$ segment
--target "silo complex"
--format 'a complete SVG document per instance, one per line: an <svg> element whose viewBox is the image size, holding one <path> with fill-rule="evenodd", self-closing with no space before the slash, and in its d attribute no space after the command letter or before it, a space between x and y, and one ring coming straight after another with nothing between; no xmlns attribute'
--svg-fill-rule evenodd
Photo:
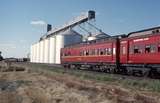
<svg viewBox="0 0 160 103"><path fill-rule="evenodd" d="M41 40L37 43L31 46L31 62L38 63L47 63L60 64L60 49L64 47L66 45L68 45L80 42L82 41L82 36L73 30L72 29L68 29L68 30L61 32L57 34L51 35L51 36Z"/></svg>
<svg viewBox="0 0 160 103"><path fill-rule="evenodd" d="M72 20L59 27L55 28L52 29L52 25L51 24L47 24L47 33L44 34L36 44L36 47L35 44L33 44L30 49L31 50L30 53L31 54L30 56L31 62L38 63L47 63L60 64L60 49L67 45L73 44L76 43L82 42L82 35L81 35L72 29L73 28L76 26L88 21L95 19L95 11L91 10L87 11L89 12L83 13L79 16L76 17ZM88 24L92 25L89 23L88 23Z"/></svg>

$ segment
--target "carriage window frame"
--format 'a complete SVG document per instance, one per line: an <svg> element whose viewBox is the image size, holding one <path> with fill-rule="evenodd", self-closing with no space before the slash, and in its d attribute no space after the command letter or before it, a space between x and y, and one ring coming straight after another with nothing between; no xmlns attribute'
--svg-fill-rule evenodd
<svg viewBox="0 0 160 103"><path fill-rule="evenodd" d="M107 54L106 52L107 55L112 55L112 48L107 48L107 52L106 50Z"/></svg>
<svg viewBox="0 0 160 103"><path fill-rule="evenodd" d="M156 45L154 44L148 44L146 45L145 46L145 53L155 53L156 51Z"/></svg>
<svg viewBox="0 0 160 103"><path fill-rule="evenodd" d="M121 46L120 49L120 54L122 55L126 55L127 53L126 49L127 51L126 46Z"/></svg>
<svg viewBox="0 0 160 103"><path fill-rule="evenodd" d="M145 53L150 53L151 51L151 45L145 45Z"/></svg>
<svg viewBox="0 0 160 103"><path fill-rule="evenodd" d="M160 42L157 47L157 50L159 54L160 52Z"/></svg>
<svg viewBox="0 0 160 103"><path fill-rule="evenodd" d="M142 45L134 45L133 48L133 54L142 54L143 53L143 49Z"/></svg>
<svg viewBox="0 0 160 103"><path fill-rule="evenodd" d="M89 52L89 55L95 55L95 49L91 49Z"/></svg>
<svg viewBox="0 0 160 103"><path fill-rule="evenodd" d="M85 56L89 56L89 50L85 50Z"/></svg>
<svg viewBox="0 0 160 103"><path fill-rule="evenodd" d="M84 55L83 51L80 51L80 56L83 56Z"/></svg>
<svg viewBox="0 0 160 103"><path fill-rule="evenodd" d="M100 49L100 55L105 55L106 51L105 53L105 49Z"/></svg>

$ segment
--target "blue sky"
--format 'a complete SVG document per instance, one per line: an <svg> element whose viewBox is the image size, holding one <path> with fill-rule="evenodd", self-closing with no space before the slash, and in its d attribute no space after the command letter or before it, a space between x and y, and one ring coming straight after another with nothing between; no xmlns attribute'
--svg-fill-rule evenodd
<svg viewBox="0 0 160 103"><path fill-rule="evenodd" d="M90 10L94 10L97 12L96 19L96 25L100 28L105 32L109 34L114 35L126 33L151 27L160 26L160 14L159 12L160 8L159 3L160 5L160 0L102 0L0 0L0 51L2 51L3 56L8 57L25 57L30 50L30 45L38 41L40 36L46 31L46 27L41 25L31 25L31 22L39 20L52 24L54 27L62 25L62 24L83 12Z"/></svg>

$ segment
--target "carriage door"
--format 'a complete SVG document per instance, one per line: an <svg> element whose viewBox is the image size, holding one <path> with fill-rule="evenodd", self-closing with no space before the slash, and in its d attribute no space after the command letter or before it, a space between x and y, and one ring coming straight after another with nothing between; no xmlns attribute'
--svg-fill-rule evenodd
<svg viewBox="0 0 160 103"><path fill-rule="evenodd" d="M127 41L121 41L120 46L120 62L123 63L127 63L128 56L127 55L127 50L128 48Z"/></svg>

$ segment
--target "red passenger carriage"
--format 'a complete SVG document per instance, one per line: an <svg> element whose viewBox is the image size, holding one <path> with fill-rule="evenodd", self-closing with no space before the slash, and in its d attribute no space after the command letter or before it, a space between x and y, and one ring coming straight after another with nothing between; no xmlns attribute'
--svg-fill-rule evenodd
<svg viewBox="0 0 160 103"><path fill-rule="evenodd" d="M160 31L159 33L160 27L155 27L157 28L153 28L135 32L130 33L127 37L119 39L120 38L115 37L98 40L72 45L66 47L61 49L61 61L63 65L72 67L83 67L85 66L92 69L97 68L100 70L110 72L120 72L132 74L138 73L142 75L157 73L160 71Z"/></svg>
<svg viewBox="0 0 160 103"><path fill-rule="evenodd" d="M88 42L84 43L75 45L68 46L62 49L61 50L61 60L62 64L69 66L73 65L77 67L81 66L85 64L85 66L92 68L97 67L102 69L100 70L107 68L111 68L116 67L115 65L117 64L118 56L117 46L118 40L116 39L101 39L103 40Z"/></svg>

